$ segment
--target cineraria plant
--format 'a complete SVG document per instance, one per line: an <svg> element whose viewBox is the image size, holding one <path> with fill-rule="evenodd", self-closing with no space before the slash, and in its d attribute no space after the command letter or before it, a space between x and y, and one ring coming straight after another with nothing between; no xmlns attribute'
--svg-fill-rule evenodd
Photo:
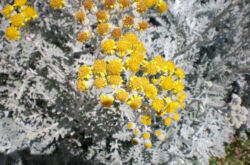
<svg viewBox="0 0 250 165"><path fill-rule="evenodd" d="M28 147L32 153L53 153L57 145L64 144L72 155L80 155L82 159L89 160L93 163L114 164L207 164L210 156L224 156L223 143L231 140L234 129L247 125L248 110L241 98L248 89L245 77L245 72L249 60L246 56L248 39L245 34L250 34L246 28L249 3L232 1L160 0L70 0L14 0L12 1L1 1L0 52L0 91L1 95L0 106L0 124L0 152L8 153ZM237 93L233 95L235 87L239 88Z"/></svg>

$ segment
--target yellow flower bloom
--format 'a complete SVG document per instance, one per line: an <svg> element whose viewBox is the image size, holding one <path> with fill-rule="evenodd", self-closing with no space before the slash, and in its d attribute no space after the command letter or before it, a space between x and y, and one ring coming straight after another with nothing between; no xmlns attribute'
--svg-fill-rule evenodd
<svg viewBox="0 0 250 165"><path fill-rule="evenodd" d="M121 28L117 27L118 28L114 28L111 32L111 37L114 39L119 39L121 37L122 33L122 32Z"/></svg>
<svg viewBox="0 0 250 165"><path fill-rule="evenodd" d="M163 68L162 69L163 72L166 73L164 72L169 72L171 76L174 71L175 65L172 61L166 61Z"/></svg>
<svg viewBox="0 0 250 165"><path fill-rule="evenodd" d="M131 48L131 44L126 40L122 39L117 41L117 45L116 49L119 53L121 57L122 55L122 57L126 55L130 50Z"/></svg>
<svg viewBox="0 0 250 165"><path fill-rule="evenodd" d="M131 122L129 122L128 121L127 128L131 130L135 128L135 124Z"/></svg>
<svg viewBox="0 0 250 165"><path fill-rule="evenodd" d="M144 115L141 119L142 124L146 126L151 125L151 116L147 115Z"/></svg>
<svg viewBox="0 0 250 165"><path fill-rule="evenodd" d="M160 68L155 61L152 60L144 64L144 69L146 73L146 74L153 75L158 74L156 73L160 72Z"/></svg>
<svg viewBox="0 0 250 165"><path fill-rule="evenodd" d="M11 13L13 12L14 8L12 5L9 5L7 4L2 11L2 14L7 18L9 18Z"/></svg>
<svg viewBox="0 0 250 165"><path fill-rule="evenodd" d="M180 120L179 119L179 114L177 112L175 115L174 113L173 119L176 121Z"/></svg>
<svg viewBox="0 0 250 165"><path fill-rule="evenodd" d="M186 93L182 93L178 95L178 99L177 99L179 103L183 103L186 99L187 98L187 94Z"/></svg>
<svg viewBox="0 0 250 165"><path fill-rule="evenodd" d="M88 86L86 84L84 80L82 80L78 79L77 84L77 89L81 91L87 91L88 90Z"/></svg>
<svg viewBox="0 0 250 165"><path fill-rule="evenodd" d="M143 42L138 41L137 43L133 44L133 52L139 52L144 56L146 53L146 49L143 43Z"/></svg>
<svg viewBox="0 0 250 165"><path fill-rule="evenodd" d="M123 27L126 28L131 29L133 27L134 23L134 18L130 16L128 16L128 15L124 17L123 20Z"/></svg>
<svg viewBox="0 0 250 165"><path fill-rule="evenodd" d="M113 85L113 87L116 86L120 85L123 81L121 76L119 75L110 75L109 77L108 75L108 80L109 84Z"/></svg>
<svg viewBox="0 0 250 165"><path fill-rule="evenodd" d="M162 76L161 78L161 82L159 84L162 88L164 90L169 90L173 89L174 85L174 80L169 76L166 77Z"/></svg>
<svg viewBox="0 0 250 165"><path fill-rule="evenodd" d="M143 0L143 1L147 8L153 7L153 6L157 4L157 0Z"/></svg>
<svg viewBox="0 0 250 165"><path fill-rule="evenodd" d="M121 103L122 101L122 103L127 101L128 99L129 93L124 90L118 90L120 91L116 91L116 97Z"/></svg>
<svg viewBox="0 0 250 165"><path fill-rule="evenodd" d="M119 2L119 7L122 9L128 8L130 5L130 0L117 0L118 4Z"/></svg>
<svg viewBox="0 0 250 165"><path fill-rule="evenodd" d="M145 77L141 77L142 85L142 86L145 93L145 89L149 87L148 86L150 85L149 79L148 79Z"/></svg>
<svg viewBox="0 0 250 165"><path fill-rule="evenodd" d="M99 78L96 78L94 82L94 86L98 89L100 89L106 86L107 84L106 80L104 79L106 78L101 77L97 77Z"/></svg>
<svg viewBox="0 0 250 165"><path fill-rule="evenodd" d="M150 142L146 142L144 146L146 147L144 148L151 148L152 147L152 143Z"/></svg>
<svg viewBox="0 0 250 165"><path fill-rule="evenodd" d="M116 5L116 0L104 0L104 6L108 9L113 9Z"/></svg>
<svg viewBox="0 0 250 165"><path fill-rule="evenodd" d="M156 87L152 84L150 84L146 86L145 85L144 90L145 94L147 98L152 99L154 99L156 96L158 91Z"/></svg>
<svg viewBox="0 0 250 165"><path fill-rule="evenodd" d="M106 22L109 18L109 16L105 10L99 10L96 14L97 20L100 22Z"/></svg>
<svg viewBox="0 0 250 165"><path fill-rule="evenodd" d="M136 6L137 10L136 11L141 14L144 14L146 12L147 8L147 7L143 1L139 1L139 3L138 1L136 5L138 6Z"/></svg>
<svg viewBox="0 0 250 165"><path fill-rule="evenodd" d="M50 1L50 5L55 11L58 7L58 9L62 9L62 8L66 2L63 0L52 0Z"/></svg>
<svg viewBox="0 0 250 165"><path fill-rule="evenodd" d="M171 122L172 119L170 117L166 117L164 120L164 124L167 126L170 126Z"/></svg>
<svg viewBox="0 0 250 165"><path fill-rule="evenodd" d="M150 137L150 133L149 132L145 132L143 135L144 140L145 139L149 139Z"/></svg>
<svg viewBox="0 0 250 165"><path fill-rule="evenodd" d="M88 32L80 32L77 37L78 37L78 41L82 43L84 43L89 39L90 33Z"/></svg>
<svg viewBox="0 0 250 165"><path fill-rule="evenodd" d="M25 20L26 22L32 19L34 19L38 17L38 16L35 9L31 6L27 6L23 11L22 13L24 14Z"/></svg>
<svg viewBox="0 0 250 165"><path fill-rule="evenodd" d="M140 133L138 129L135 128L133 131L134 136L135 135L138 135Z"/></svg>
<svg viewBox="0 0 250 165"><path fill-rule="evenodd" d="M130 43L128 44L131 44L134 48L134 45L138 43L138 37L135 33L131 32L126 33L123 37L123 39L124 39Z"/></svg>
<svg viewBox="0 0 250 165"><path fill-rule="evenodd" d="M100 23L96 26L98 27L96 28L98 33L102 35L107 35L108 32L110 27L111 27L109 23Z"/></svg>
<svg viewBox="0 0 250 165"><path fill-rule="evenodd" d="M11 26L7 28L5 32L5 35L8 40L16 40L21 38L19 34L19 32L16 27Z"/></svg>
<svg viewBox="0 0 250 165"><path fill-rule="evenodd" d="M135 58L128 58L126 61L126 65L128 69L130 69L132 73L138 72L140 69L140 62Z"/></svg>
<svg viewBox="0 0 250 165"><path fill-rule="evenodd" d="M24 20L25 22L23 14L19 13L17 14L16 14L13 16L12 17L10 21L11 25L18 28L24 26Z"/></svg>
<svg viewBox="0 0 250 165"><path fill-rule="evenodd" d="M131 91L135 91L136 90L140 92L143 90L143 85L141 79L141 77L133 76L129 78L129 88L133 90Z"/></svg>
<svg viewBox="0 0 250 165"><path fill-rule="evenodd" d="M93 1L91 0L84 0L84 4L83 5L85 10L91 11L92 7L96 6L95 5Z"/></svg>
<svg viewBox="0 0 250 165"><path fill-rule="evenodd" d="M171 101L173 102L170 102L166 109L166 112L169 113L174 113L177 109L179 107L179 103L175 101Z"/></svg>
<svg viewBox="0 0 250 165"><path fill-rule="evenodd" d="M122 60L118 59L113 59L115 60L108 60L109 64L108 62L107 69L107 71L112 75L120 75L120 74L124 69L123 65Z"/></svg>
<svg viewBox="0 0 250 165"><path fill-rule="evenodd" d="M140 105L141 107L142 102L142 98L140 95L139 97L137 93L133 95L127 103L129 105L130 105L131 108L135 110L139 109Z"/></svg>
<svg viewBox="0 0 250 165"><path fill-rule="evenodd" d="M27 0L15 0L13 5L14 7L18 7L22 9L25 4L27 4Z"/></svg>
<svg viewBox="0 0 250 165"><path fill-rule="evenodd" d="M182 93L184 89L184 86L181 81L177 81L174 83L174 87L173 92L176 93Z"/></svg>
<svg viewBox="0 0 250 165"><path fill-rule="evenodd" d="M164 13L167 9L168 7L166 2L162 0L160 0L160 1L157 5L157 9L158 9L160 13Z"/></svg>
<svg viewBox="0 0 250 165"><path fill-rule="evenodd" d="M93 70L94 74L100 74L101 76L105 76L107 74L106 71L106 64L105 60L103 60L99 59L95 61L93 66Z"/></svg>
<svg viewBox="0 0 250 165"><path fill-rule="evenodd" d="M115 45L115 41L111 39L106 39L108 40L103 41L101 45L103 51L106 56L109 54L112 55L114 54L114 51L116 47Z"/></svg>
<svg viewBox="0 0 250 165"><path fill-rule="evenodd" d="M157 112L156 111L157 117L160 117L164 115L165 113L165 111L163 110L161 110Z"/></svg>
<svg viewBox="0 0 250 165"><path fill-rule="evenodd" d="M159 64L160 69L163 68L164 68L165 62L166 62L164 58L161 56L159 55L153 58L153 59L157 64L158 66Z"/></svg>
<svg viewBox="0 0 250 165"><path fill-rule="evenodd" d="M162 135L162 131L160 130L156 130L155 133L156 136L158 137Z"/></svg>
<svg viewBox="0 0 250 165"><path fill-rule="evenodd" d="M83 65L82 65L78 71L79 78L82 79L89 79L91 74L92 74L92 70L91 72L92 68L90 67L89 67L85 64Z"/></svg>
<svg viewBox="0 0 250 165"><path fill-rule="evenodd" d="M85 19L86 14L84 12L80 11L79 11L75 13L75 20L76 20L82 23L83 21L84 23Z"/></svg>
<svg viewBox="0 0 250 165"><path fill-rule="evenodd" d="M105 107L110 108L113 103L114 99L113 97L110 97L106 95L102 95L100 96L101 102L101 104Z"/></svg>
<svg viewBox="0 0 250 165"><path fill-rule="evenodd" d="M144 32L148 27L148 23L146 21L142 21L138 23L138 25L137 29L138 29Z"/></svg>
<svg viewBox="0 0 250 165"><path fill-rule="evenodd" d="M175 74L176 76L181 79L185 78L185 74L183 70L182 69L178 67L177 69L176 67Z"/></svg>
<svg viewBox="0 0 250 165"><path fill-rule="evenodd" d="M158 112L159 112L165 107L164 102L162 99L158 98L154 99L153 98L151 105L154 110Z"/></svg>
<svg viewBox="0 0 250 165"><path fill-rule="evenodd" d="M144 62L145 57L146 56L141 53L142 52L137 51L133 51L135 52L132 52L130 56L132 59L136 59L139 63L140 64L142 64L143 60Z"/></svg>

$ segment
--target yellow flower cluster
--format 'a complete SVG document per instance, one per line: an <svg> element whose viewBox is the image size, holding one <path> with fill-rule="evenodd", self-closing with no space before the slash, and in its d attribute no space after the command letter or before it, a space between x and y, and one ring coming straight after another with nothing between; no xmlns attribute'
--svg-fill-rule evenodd
<svg viewBox="0 0 250 165"><path fill-rule="evenodd" d="M132 130L135 137L132 141L133 144L139 144L142 138L146 148L152 147L151 138L153 133L159 140L165 141L166 135L161 128L152 133L153 129L149 128L155 118L162 123L164 127L170 126L172 120L179 121L179 109L183 109L185 100L188 96L183 92L184 88L182 80L186 76L181 68L175 66L174 62L165 60L162 56L158 55L151 59L147 59L146 54L146 48L137 35L140 31L144 32L148 27L148 23L145 21L135 22L134 17L128 13L123 17L120 15L121 20L116 21L117 23L113 29L108 21L113 18L111 10L123 10L133 6L139 14L144 14L150 8L155 8L159 10L159 13L163 13L167 8L166 2L161 0L102 0L103 6L102 10L96 10L95 15L98 23L95 31L101 39L100 47L102 51L92 66L83 65L79 68L78 75L77 88L81 91L87 91L93 87L104 92L100 96L100 102L104 108L115 108L119 105L127 106L132 111L139 114L135 121L128 121L127 129ZM85 11L92 13L95 5L92 0L85 0L84 5ZM75 15L75 19L82 23L86 20L84 12L79 11ZM78 34L78 40L83 43L89 38L86 32L81 32L82 34ZM107 92L102 88L111 88L114 92Z"/></svg>
<svg viewBox="0 0 250 165"><path fill-rule="evenodd" d="M19 29L24 26L26 22L31 20L37 18L38 16L35 9L31 6L28 5L27 0L15 0L13 5L10 5L8 4L3 8L2 13L6 19L10 19L10 26L6 29L5 34L6 38L9 40L16 40L21 38ZM14 12L14 10L16 11L18 12Z"/></svg>

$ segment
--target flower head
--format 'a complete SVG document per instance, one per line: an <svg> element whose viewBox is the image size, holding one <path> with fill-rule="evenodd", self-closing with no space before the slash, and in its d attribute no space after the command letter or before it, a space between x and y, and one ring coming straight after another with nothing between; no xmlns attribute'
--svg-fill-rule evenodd
<svg viewBox="0 0 250 165"><path fill-rule="evenodd" d="M176 121L180 120L179 119L179 114L177 112L175 115L174 113L173 119Z"/></svg>
<svg viewBox="0 0 250 165"><path fill-rule="evenodd" d="M62 9L62 8L66 2L63 0L52 0L50 1L50 5L55 11L58 7L58 9Z"/></svg>
<svg viewBox="0 0 250 165"><path fill-rule="evenodd" d="M106 64L105 60L104 60L99 59L95 61L93 66L93 70L94 74L98 74L102 76L105 76L106 74Z"/></svg>
<svg viewBox="0 0 250 165"><path fill-rule="evenodd" d="M88 86L86 84L84 80L78 79L77 84L77 89L81 91L87 91L88 90Z"/></svg>
<svg viewBox="0 0 250 165"><path fill-rule="evenodd" d="M107 35L108 31L109 31L110 25L109 23L100 23L96 26L98 27L96 28L98 33L102 35Z"/></svg>
<svg viewBox="0 0 250 165"><path fill-rule="evenodd" d="M119 75L109 75L108 78L109 85L110 84L114 86L112 87L120 85L123 81L121 76Z"/></svg>
<svg viewBox="0 0 250 165"><path fill-rule="evenodd" d="M9 18L11 13L13 12L14 8L12 5L9 5L7 4L2 11L2 14L7 18Z"/></svg>
<svg viewBox="0 0 250 165"><path fill-rule="evenodd" d="M181 81L177 80L179 81L177 81L174 83L174 87L173 92L176 93L182 93L184 89L184 86Z"/></svg>
<svg viewBox="0 0 250 165"><path fill-rule="evenodd" d="M129 105L130 105L131 108L135 110L139 109L140 105L141 107L142 102L142 98L140 95L139 97L137 93L133 95L127 103Z"/></svg>
<svg viewBox="0 0 250 165"><path fill-rule="evenodd" d="M144 32L148 27L148 23L146 21L142 21L138 23L138 25L137 29L138 29Z"/></svg>
<svg viewBox="0 0 250 165"><path fill-rule="evenodd" d="M145 148L151 148L152 147L152 143L149 141L144 144Z"/></svg>
<svg viewBox="0 0 250 165"><path fill-rule="evenodd" d="M117 0L118 4L119 2L119 7L122 9L128 8L130 5L130 0Z"/></svg>
<svg viewBox="0 0 250 165"><path fill-rule="evenodd" d="M107 70L110 74L115 75L119 75L122 70L124 69L122 61L118 59L113 59L115 60L109 60L109 62L107 66Z"/></svg>
<svg viewBox="0 0 250 165"><path fill-rule="evenodd" d="M27 6L23 11L24 17L25 17L25 21L29 21L29 20L37 18L38 16L35 9L31 6Z"/></svg>
<svg viewBox="0 0 250 165"><path fill-rule="evenodd" d="M153 98L151 105L154 110L158 112L159 112L165 107L164 102L162 99L158 98L154 99Z"/></svg>
<svg viewBox="0 0 250 165"><path fill-rule="evenodd" d="M147 98L152 99L154 99L156 96L158 91L156 87L152 84L150 84L146 86L145 85L144 90L145 94Z"/></svg>
<svg viewBox="0 0 250 165"><path fill-rule="evenodd" d="M146 63L145 64L144 66L146 74L153 75L158 74L156 73L160 72L160 68L155 61L152 60Z"/></svg>
<svg viewBox="0 0 250 165"><path fill-rule="evenodd" d="M80 32L77 37L78 37L78 41L82 43L84 43L89 39L90 33L88 32L83 32L85 31L81 32Z"/></svg>
<svg viewBox="0 0 250 165"><path fill-rule="evenodd" d="M142 65L143 60L144 62L145 57L146 56L141 53L142 52L137 51L133 51L130 55L130 56L132 59L136 59L140 65L141 63Z"/></svg>
<svg viewBox="0 0 250 165"><path fill-rule="evenodd" d="M169 90L173 89L174 85L174 79L173 81L172 77L168 76L166 77L162 76L161 78L161 82L159 84L162 88L164 90Z"/></svg>
<svg viewBox="0 0 250 165"><path fill-rule="evenodd" d="M170 102L166 109L166 112L169 113L174 113L177 109L179 107L179 103L175 101L171 101L173 102Z"/></svg>
<svg viewBox="0 0 250 165"><path fill-rule="evenodd" d="M164 120L164 124L167 126L170 126L171 122L172 121L170 117L166 117Z"/></svg>
<svg viewBox="0 0 250 165"><path fill-rule="evenodd" d="M135 124L131 122L128 122L127 127L127 128L132 130L133 129L135 128Z"/></svg>
<svg viewBox="0 0 250 165"><path fill-rule="evenodd" d="M187 94L186 93L182 93L178 95L178 101L179 103L183 103L186 99L187 98Z"/></svg>
<svg viewBox="0 0 250 165"><path fill-rule="evenodd" d="M100 89L106 86L107 84L107 83L104 77L100 77L96 78L94 82L94 86L98 89Z"/></svg>
<svg viewBox="0 0 250 165"><path fill-rule="evenodd" d="M118 28L114 28L111 32L111 37L114 39L119 39L121 37L122 33L122 32L121 28L117 27Z"/></svg>
<svg viewBox="0 0 250 165"><path fill-rule="evenodd" d="M162 135L162 131L160 130L156 130L155 133L156 136L158 137Z"/></svg>
<svg viewBox="0 0 250 165"><path fill-rule="evenodd" d="M104 0L104 6L108 9L113 9L116 5L116 0Z"/></svg>
<svg viewBox="0 0 250 165"><path fill-rule="evenodd" d="M123 27L126 28L131 29L134 24L134 18L132 17L127 15L127 17L126 15L123 19Z"/></svg>
<svg viewBox="0 0 250 165"><path fill-rule="evenodd" d="M145 132L143 135L144 140L145 139L149 139L150 137L150 133L149 132Z"/></svg>
<svg viewBox="0 0 250 165"><path fill-rule="evenodd" d="M137 1L137 7L136 5L137 9L137 12L141 14L144 14L146 12L147 8L147 7L143 1L139 1L138 3Z"/></svg>
<svg viewBox="0 0 250 165"><path fill-rule="evenodd" d="M23 14L19 13L17 14L16 14L13 16L12 17L10 21L11 25L15 27L19 27L17 28L24 26L24 20L25 22Z"/></svg>
<svg viewBox="0 0 250 165"><path fill-rule="evenodd" d="M20 38L21 38L19 34L19 32L16 27L11 26L7 28L5 32L5 36L6 36L8 40L16 40Z"/></svg>
<svg viewBox="0 0 250 165"><path fill-rule="evenodd" d="M174 62L170 61L166 61L163 67L162 66L162 70L165 74L165 72L169 72L171 76L173 74L175 66Z"/></svg>
<svg viewBox="0 0 250 165"><path fill-rule="evenodd" d="M91 0L84 0L84 4L83 5L85 10L91 11L92 7L96 6L95 5L93 1Z"/></svg>
<svg viewBox="0 0 250 165"><path fill-rule="evenodd" d="M13 7L14 5L14 7L18 7L22 9L25 4L27 4L27 0L15 0L14 3Z"/></svg>
<svg viewBox="0 0 250 165"><path fill-rule="evenodd" d="M115 47L116 49L115 42L115 41L111 39L106 39L108 40L103 41L101 45L103 51L106 56L107 56L107 54L113 55L114 53Z"/></svg>
<svg viewBox="0 0 250 165"><path fill-rule="evenodd" d="M78 71L79 78L82 79L89 79L91 74L92 74L92 70L91 72L92 68L90 67L89 67L85 64L83 65L82 65Z"/></svg>
<svg viewBox="0 0 250 165"><path fill-rule="evenodd" d="M130 69L132 73L138 72L140 69L140 65L139 61L135 58L129 58L126 60L126 64L128 68L129 69Z"/></svg>
<svg viewBox="0 0 250 165"><path fill-rule="evenodd" d="M138 43L138 37L135 33L131 32L126 33L123 37L123 39L127 41L134 47L134 45Z"/></svg>
<svg viewBox="0 0 250 165"><path fill-rule="evenodd" d="M142 91L143 90L143 86L142 82L141 77L138 77L134 75L135 76L130 77L129 82L129 88L133 90L131 91L137 90L138 91Z"/></svg>
<svg viewBox="0 0 250 165"><path fill-rule="evenodd" d="M100 22L106 22L109 18L109 16L105 10L99 10L96 14L97 20Z"/></svg>
<svg viewBox="0 0 250 165"><path fill-rule="evenodd" d="M105 107L110 108L113 103L114 99L113 97L110 97L106 95L102 95L100 96L101 102L101 104Z"/></svg>
<svg viewBox="0 0 250 165"><path fill-rule="evenodd" d="M159 13L164 13L167 9L168 7L166 2L162 0L159 0L161 1L157 4L157 8L159 11Z"/></svg>
<svg viewBox="0 0 250 165"><path fill-rule="evenodd" d="M83 21L84 23L85 19L86 14L84 12L80 11L79 11L75 13L75 20L76 20L82 23Z"/></svg>
<svg viewBox="0 0 250 165"><path fill-rule="evenodd" d="M143 43L144 42L139 42L139 41L133 44L133 52L139 52L144 56L146 53L146 49Z"/></svg>
<svg viewBox="0 0 250 165"><path fill-rule="evenodd" d="M144 115L143 117L142 115L141 122L142 124L146 126L151 125L151 116L149 115Z"/></svg>
<svg viewBox="0 0 250 165"><path fill-rule="evenodd" d="M183 70L182 69L178 67L178 68L175 69L175 73L174 73L177 77L181 79L185 78L185 74Z"/></svg>
<svg viewBox="0 0 250 165"><path fill-rule="evenodd" d="M120 56L124 57L122 56L124 56L130 51L131 47L130 43L126 40L124 39L119 40L117 41L117 45L116 50L119 52Z"/></svg>
<svg viewBox="0 0 250 165"><path fill-rule="evenodd" d="M153 6L157 4L157 0L143 0L143 1L147 8L153 7Z"/></svg>
<svg viewBox="0 0 250 165"><path fill-rule="evenodd" d="M120 91L116 91L116 97L121 103L122 101L122 103L127 101L128 99L129 93L124 90L118 90Z"/></svg>

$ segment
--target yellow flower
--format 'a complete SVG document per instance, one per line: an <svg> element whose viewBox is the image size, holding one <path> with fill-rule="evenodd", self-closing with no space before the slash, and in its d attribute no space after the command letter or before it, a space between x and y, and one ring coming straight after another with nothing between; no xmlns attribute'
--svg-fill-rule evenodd
<svg viewBox="0 0 250 165"><path fill-rule="evenodd" d="M80 11L79 11L75 13L75 20L76 20L82 23L83 21L84 23L85 19L86 14L84 12Z"/></svg>
<svg viewBox="0 0 250 165"><path fill-rule="evenodd" d="M119 75L110 75L109 77L108 75L108 80L109 84L113 85L113 87L116 86L120 85L123 81L121 76Z"/></svg>
<svg viewBox="0 0 250 165"><path fill-rule="evenodd" d="M160 130L156 130L155 133L156 136L158 137L162 135L162 131Z"/></svg>
<svg viewBox="0 0 250 165"><path fill-rule="evenodd" d="M161 82L159 84L162 88L164 90L169 90L173 89L174 85L174 80L169 76L166 77L162 76L161 78Z"/></svg>
<svg viewBox="0 0 250 165"><path fill-rule="evenodd" d="M7 18L9 18L11 13L13 12L14 8L12 5L9 5L7 4L2 11L2 14Z"/></svg>
<svg viewBox="0 0 250 165"><path fill-rule="evenodd" d="M158 74L156 73L160 72L160 68L155 61L152 60L144 64L144 66L146 74L153 75Z"/></svg>
<svg viewBox="0 0 250 165"><path fill-rule="evenodd" d="M131 47L130 43L126 40L122 39L118 41L117 40L117 45L116 50L119 52L120 56L124 57L122 56L124 56L130 51Z"/></svg>
<svg viewBox="0 0 250 165"><path fill-rule="evenodd" d="M130 105L131 108L135 110L139 109L140 105L141 107L142 102L142 98L140 95L139 97L137 93L133 95L127 103L129 105Z"/></svg>
<svg viewBox="0 0 250 165"><path fill-rule="evenodd" d="M129 88L133 90L131 91L135 91L136 90L140 92L143 90L143 85L142 84L141 77L133 76L131 78L130 76L129 83Z"/></svg>
<svg viewBox="0 0 250 165"><path fill-rule="evenodd" d="M179 103L175 101L171 101L173 102L170 102L166 109L166 112L169 113L174 113L177 109L179 107Z"/></svg>
<svg viewBox="0 0 250 165"><path fill-rule="evenodd" d="M145 85L144 90L145 94L147 98L152 99L154 99L156 97L157 93L158 92L156 87L152 84L150 84L146 86Z"/></svg>
<svg viewBox="0 0 250 165"><path fill-rule="evenodd" d="M132 17L127 15L127 17L126 15L123 19L123 27L126 28L131 29L134 24L134 18Z"/></svg>
<svg viewBox="0 0 250 165"><path fill-rule="evenodd" d="M114 99L113 97L110 97L106 95L102 95L100 96L101 102L101 104L105 107L110 108L113 103Z"/></svg>
<svg viewBox="0 0 250 165"><path fill-rule="evenodd" d="M154 99L153 98L151 105L154 110L158 112L159 112L165 107L164 102L162 99L158 98Z"/></svg>
<svg viewBox="0 0 250 165"><path fill-rule="evenodd" d="M11 26L7 28L5 32L6 38L9 40L16 40L21 38L19 34L19 32L16 27Z"/></svg>
<svg viewBox="0 0 250 165"><path fill-rule="evenodd" d="M135 124L131 122L128 122L127 127L127 128L132 130L133 129L135 128Z"/></svg>
<svg viewBox="0 0 250 165"><path fill-rule="evenodd" d="M134 48L134 45L138 43L138 37L135 33L131 32L126 33L123 37L123 39L124 39L130 43L128 44L131 44Z"/></svg>
<svg viewBox="0 0 250 165"><path fill-rule="evenodd" d="M178 95L178 99L177 99L179 103L183 103L186 99L187 98L187 94L186 93L182 93Z"/></svg>
<svg viewBox="0 0 250 165"><path fill-rule="evenodd" d="M22 9L25 4L27 4L27 0L15 0L13 5L14 7L18 7Z"/></svg>
<svg viewBox="0 0 250 165"><path fill-rule="evenodd" d="M83 5L85 9L86 10L91 11L92 7L95 6L94 2L91 0L84 0L84 4Z"/></svg>
<svg viewBox="0 0 250 165"><path fill-rule="evenodd" d="M137 29L138 29L144 32L148 27L148 23L146 21L142 21L138 23L138 25Z"/></svg>
<svg viewBox="0 0 250 165"><path fill-rule="evenodd" d="M81 91L87 91L88 90L88 86L86 84L84 80L82 80L78 79L77 84L77 89Z"/></svg>
<svg viewBox="0 0 250 165"><path fill-rule="evenodd" d="M143 1L147 8L153 7L153 6L157 4L157 0L143 0Z"/></svg>
<svg viewBox="0 0 250 165"><path fill-rule="evenodd" d="M114 28L111 32L111 37L114 39L119 39L121 37L122 33L122 32L121 28L117 27L118 28Z"/></svg>
<svg viewBox="0 0 250 165"><path fill-rule="evenodd" d="M137 135L140 133L138 129L135 128L133 131L134 134Z"/></svg>
<svg viewBox="0 0 250 165"><path fill-rule="evenodd" d="M139 3L138 1L136 5L138 6L136 6L137 10L136 11L141 14L144 14L146 12L147 8L147 7L143 1L139 1Z"/></svg>
<svg viewBox="0 0 250 165"><path fill-rule="evenodd" d="M23 14L19 13L17 14L16 14L13 16L12 17L10 21L11 25L19 28L20 27L24 26L24 20L25 22Z"/></svg>
<svg viewBox="0 0 250 165"><path fill-rule="evenodd" d="M164 120L164 124L167 126L170 126L171 122L171 118L170 117L166 117Z"/></svg>
<svg viewBox="0 0 250 165"><path fill-rule="evenodd" d="M173 119L176 121L180 120L179 119L179 114L177 112L175 115L174 113Z"/></svg>
<svg viewBox="0 0 250 165"><path fill-rule="evenodd" d="M135 145L137 145L139 143L139 139L137 138L133 138L132 140L132 144Z"/></svg>
<svg viewBox="0 0 250 165"><path fill-rule="evenodd" d="M174 93L182 93L184 89L184 86L181 81L176 81L174 84L173 94Z"/></svg>
<svg viewBox="0 0 250 165"><path fill-rule="evenodd" d="M149 139L150 137L150 133L149 132L145 132L143 135L144 140L145 139Z"/></svg>
<svg viewBox="0 0 250 165"><path fill-rule="evenodd" d="M160 13L164 13L167 9L168 7L166 2L162 0L160 0L160 1L157 5L157 9L158 9Z"/></svg>
<svg viewBox="0 0 250 165"><path fill-rule="evenodd" d="M152 143L150 142L146 142L144 146L146 147L144 148L151 148L152 147Z"/></svg>
<svg viewBox="0 0 250 165"><path fill-rule="evenodd" d="M143 60L144 62L145 57L146 56L141 53L142 52L137 51L133 51L135 52L132 52L130 56L132 59L136 59L139 63L140 64L142 64Z"/></svg>
<svg viewBox="0 0 250 165"><path fill-rule="evenodd" d="M133 52L139 52L143 55L147 54L146 53L146 50L144 45L143 42L138 41L137 43L133 44Z"/></svg>
<svg viewBox="0 0 250 165"><path fill-rule="evenodd" d="M127 68L131 70L132 73L138 72L140 69L140 62L135 58L128 58L126 61Z"/></svg>
<svg viewBox="0 0 250 165"><path fill-rule="evenodd" d="M104 0L104 6L108 9L113 9L116 5L116 0Z"/></svg>
<svg viewBox="0 0 250 165"><path fill-rule="evenodd" d="M151 116L147 115L144 115L141 119L142 124L146 126L151 125Z"/></svg>
<svg viewBox="0 0 250 165"><path fill-rule="evenodd" d="M149 79L148 79L145 77L141 77L142 85L142 86L145 93L145 89L149 87L148 86L150 85Z"/></svg>
<svg viewBox="0 0 250 165"><path fill-rule="evenodd" d="M88 39L90 35L90 33L88 32L80 32L78 35L78 41L82 43L85 43Z"/></svg>
<svg viewBox="0 0 250 165"><path fill-rule="evenodd" d="M108 60L108 62L109 62L107 66L107 70L110 74L115 75L119 75L120 73L121 72L122 72L124 68L123 65L122 60L118 59L113 59L115 60Z"/></svg>
<svg viewBox="0 0 250 165"><path fill-rule="evenodd" d="M178 67L177 69L176 67L175 74L176 76L181 79L185 78L185 74L183 70L182 69Z"/></svg>
<svg viewBox="0 0 250 165"><path fill-rule="evenodd" d="M171 76L174 71L175 65L172 61L166 61L163 68L162 69L163 72L166 73L164 72L169 72Z"/></svg>
<svg viewBox="0 0 250 165"><path fill-rule="evenodd" d="M62 8L66 2L63 0L52 0L50 1L50 5L55 11L58 7L58 9L62 9Z"/></svg>
<svg viewBox="0 0 250 165"><path fill-rule="evenodd" d="M100 22L106 22L109 18L109 16L105 10L99 10L96 14L97 20Z"/></svg>
<svg viewBox="0 0 250 165"><path fill-rule="evenodd" d="M102 35L107 35L108 32L110 27L111 27L109 23L100 23L96 26L98 27L96 28L98 33Z"/></svg>
<svg viewBox="0 0 250 165"><path fill-rule="evenodd" d="M157 113L157 117L160 117L164 115L165 113L165 111L163 110L159 110L161 111L155 112Z"/></svg>
<svg viewBox="0 0 250 165"><path fill-rule="evenodd" d="M127 101L128 99L129 93L122 89L123 90L116 91L116 97L121 103L122 101L122 103Z"/></svg>
<svg viewBox="0 0 250 165"><path fill-rule="evenodd" d="M153 58L153 59L157 64L158 66L159 64L160 69L163 68L164 68L165 63L165 59L161 56L159 55Z"/></svg>
<svg viewBox="0 0 250 165"><path fill-rule="evenodd" d="M34 19L38 17L38 16L35 9L31 6L27 6L23 11L23 12L25 19L26 22L32 19Z"/></svg>
<svg viewBox="0 0 250 165"><path fill-rule="evenodd" d="M103 60L99 59L95 61L93 66L93 70L94 74L100 74L101 76L105 76L107 74L106 71L106 64L105 60Z"/></svg>
<svg viewBox="0 0 250 165"><path fill-rule="evenodd" d="M111 39L106 39L108 40L103 41L101 45L103 51L106 56L107 56L107 54L113 55L114 53L114 49L116 48L115 43L115 41Z"/></svg>
<svg viewBox="0 0 250 165"><path fill-rule="evenodd" d="M130 5L130 0L117 0L118 4L119 2L119 7L122 9L128 8Z"/></svg>
<svg viewBox="0 0 250 165"><path fill-rule="evenodd" d="M82 79L89 79L91 74L92 74L92 70L91 72L92 68L90 67L89 67L85 64L83 65L82 65L78 71L79 78Z"/></svg>
<svg viewBox="0 0 250 165"><path fill-rule="evenodd" d="M107 84L106 80L104 79L106 78L101 77L97 77L99 78L96 78L94 82L94 86L98 89L100 89L106 86Z"/></svg>

